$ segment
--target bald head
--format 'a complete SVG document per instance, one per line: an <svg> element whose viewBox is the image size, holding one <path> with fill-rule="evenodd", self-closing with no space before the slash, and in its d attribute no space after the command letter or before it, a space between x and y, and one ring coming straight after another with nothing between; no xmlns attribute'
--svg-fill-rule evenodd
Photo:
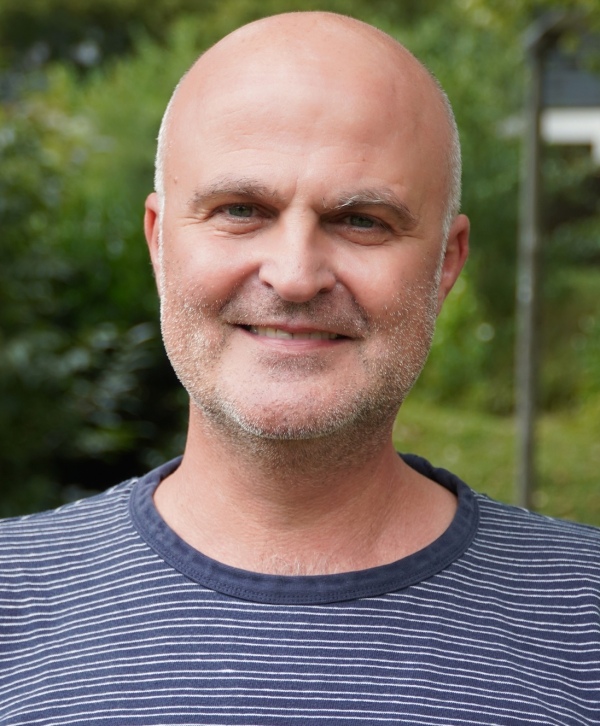
<svg viewBox="0 0 600 726"><path fill-rule="evenodd" d="M331 13L315 12L300 12L272 16L242 27L224 38L202 55L183 77L171 97L160 128L156 161L155 187L163 210L170 177L175 180L178 171L172 167L170 152L176 137L193 133L193 120L203 113L221 114L224 123L235 111L233 104L250 106L256 102L253 89L260 85L281 89L279 100L282 109L294 102L290 96L302 95L303 104L298 111L318 117L333 110L343 120L344 108L354 115L374 113L389 124L408 127L423 150L423 161L444 186L442 224L444 236L460 206L460 148L455 120L447 97L432 74L402 45L385 33L356 19Z"/></svg>

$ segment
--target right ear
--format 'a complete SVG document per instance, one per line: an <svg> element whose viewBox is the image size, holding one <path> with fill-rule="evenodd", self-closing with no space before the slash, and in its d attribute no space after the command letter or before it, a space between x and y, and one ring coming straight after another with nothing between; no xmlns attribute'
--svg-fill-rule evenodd
<svg viewBox="0 0 600 726"><path fill-rule="evenodd" d="M145 203L144 226L144 230L159 295L161 294L160 285L160 258L159 260L160 253L159 249L160 245L160 201L156 192L152 192L147 198Z"/></svg>

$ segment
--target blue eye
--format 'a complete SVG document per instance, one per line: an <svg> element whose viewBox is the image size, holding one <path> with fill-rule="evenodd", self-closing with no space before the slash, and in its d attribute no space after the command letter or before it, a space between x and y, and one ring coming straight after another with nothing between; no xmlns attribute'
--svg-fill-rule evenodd
<svg viewBox="0 0 600 726"><path fill-rule="evenodd" d="M232 216L237 217L247 218L252 217L254 209L252 205L244 204L236 204L234 205L230 205L226 207L226 211Z"/></svg>

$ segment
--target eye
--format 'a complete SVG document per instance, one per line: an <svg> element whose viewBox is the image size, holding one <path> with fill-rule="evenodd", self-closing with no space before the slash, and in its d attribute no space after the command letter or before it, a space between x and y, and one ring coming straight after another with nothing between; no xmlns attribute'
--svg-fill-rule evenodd
<svg viewBox="0 0 600 726"><path fill-rule="evenodd" d="M377 222L370 217L354 214L356 215L350 215L345 218L346 223L354 227L358 227L364 229L372 229L377 226Z"/></svg>
<svg viewBox="0 0 600 726"><path fill-rule="evenodd" d="M390 224L377 214L373 215L357 210L344 210L325 220L326 225L334 232L351 242L358 244L371 246L384 244L392 238L395 234Z"/></svg>
<svg viewBox="0 0 600 726"><path fill-rule="evenodd" d="M232 201L215 207L209 215L214 229L225 234L240 235L253 233L261 229L270 222L273 216L272 212L262 206L250 201L239 200L241 201Z"/></svg>
<svg viewBox="0 0 600 726"><path fill-rule="evenodd" d="M340 215L337 219L337 223L349 229L364 232L378 232L389 231L389 225L379 217L355 212Z"/></svg>
<svg viewBox="0 0 600 726"><path fill-rule="evenodd" d="M222 208L224 212L233 217L244 218L249 218L253 216L256 211L253 205L247 204L233 204Z"/></svg>

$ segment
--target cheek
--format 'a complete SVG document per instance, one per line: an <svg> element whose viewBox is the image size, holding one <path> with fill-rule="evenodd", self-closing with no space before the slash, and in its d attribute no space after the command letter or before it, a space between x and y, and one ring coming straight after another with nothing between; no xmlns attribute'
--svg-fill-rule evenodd
<svg viewBox="0 0 600 726"><path fill-rule="evenodd" d="M368 264L375 260L358 261L346 276L347 285L357 301L365 310L373 322L382 327L397 327L401 321L416 315L418 310L437 308L437 260L420 252L415 255L389 255L377 260L377 264ZM360 276L355 273L360 270Z"/></svg>
<svg viewBox="0 0 600 726"><path fill-rule="evenodd" d="M425 260L420 257L417 263L413 260L406 260L404 264L393 267L389 265L386 272L379 275L371 274L361 293L365 293L358 302L364 307L372 322L376 337L386 355L392 347L402 350L412 346L416 347L420 353L423 345L429 346L434 331L438 305L438 286L436 278L437 265L431 259Z"/></svg>
<svg viewBox="0 0 600 726"><path fill-rule="evenodd" d="M163 289L179 299L194 307L205 308L221 307L232 295L250 272L247 265L240 264L236 257L215 244L210 250L200 242L193 245L181 245L177 252L165 250L161 269Z"/></svg>

